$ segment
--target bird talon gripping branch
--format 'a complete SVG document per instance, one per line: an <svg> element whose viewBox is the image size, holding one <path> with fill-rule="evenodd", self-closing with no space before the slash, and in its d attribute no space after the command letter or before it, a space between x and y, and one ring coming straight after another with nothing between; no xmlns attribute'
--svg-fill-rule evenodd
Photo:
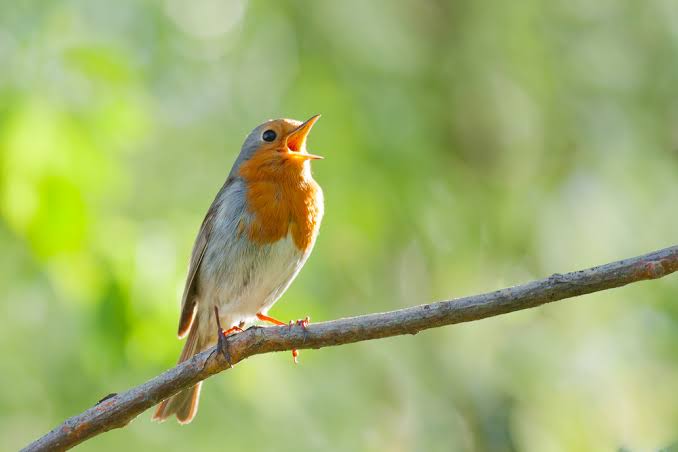
<svg viewBox="0 0 678 452"><path fill-rule="evenodd" d="M291 328L294 324L303 328L304 332L304 343L307 335L307 328L311 317L307 316L303 319L299 319L294 322L290 320L290 326ZM293 349L292 352L294 363L297 364L299 363L298 359L299 355L299 351L297 349Z"/></svg>
<svg viewBox="0 0 678 452"><path fill-rule="evenodd" d="M224 356L230 367L233 365L232 358L228 348L228 342L227 337L232 334L243 331L240 326L234 326L225 331L223 329L220 320L219 311L217 306L214 306L214 310L217 327L217 333L218 337L217 342L217 351Z"/></svg>
<svg viewBox="0 0 678 452"><path fill-rule="evenodd" d="M310 317L306 316L304 319L290 320L287 325L291 333L291 331L293 326L297 325L302 327L304 330L304 341L306 337L306 329L310 321ZM279 320L269 316L261 313L257 313L256 315L259 320L274 324L279 326L287 324ZM294 363L298 365L298 360L299 352L297 349L292 349L292 352Z"/></svg>
<svg viewBox="0 0 678 452"><path fill-rule="evenodd" d="M229 367L233 367L232 357L228 348L228 340L226 336L220 331L218 338L217 345L217 352L223 356L226 361L229 365Z"/></svg>

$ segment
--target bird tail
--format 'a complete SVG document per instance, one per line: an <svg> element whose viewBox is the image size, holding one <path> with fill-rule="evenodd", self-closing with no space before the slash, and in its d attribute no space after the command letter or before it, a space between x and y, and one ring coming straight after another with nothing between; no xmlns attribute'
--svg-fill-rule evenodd
<svg viewBox="0 0 678 452"><path fill-rule="evenodd" d="M153 421L163 422L169 417L174 414L180 424L187 424L191 422L197 413L200 391L202 382L200 382L190 388L186 389L163 401L157 408L152 417ZM195 316L190 332L178 361L180 363L189 359L193 356L201 351L203 341L201 340L198 326L199 316Z"/></svg>

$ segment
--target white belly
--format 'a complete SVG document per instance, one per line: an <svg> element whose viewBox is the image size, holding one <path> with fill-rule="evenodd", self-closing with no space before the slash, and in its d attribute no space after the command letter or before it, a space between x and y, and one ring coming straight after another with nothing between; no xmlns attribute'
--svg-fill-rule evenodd
<svg viewBox="0 0 678 452"><path fill-rule="evenodd" d="M244 276L249 280L242 287L236 288L237 296L229 286L222 288L221 293L224 297L223 309L237 316L241 316L246 321L251 319L258 313L266 313L284 292L296 276L306 260L307 254L299 251L294 245L290 235L270 245L263 245L267 250L251 260L250 274ZM231 300L226 299L231 295Z"/></svg>
<svg viewBox="0 0 678 452"><path fill-rule="evenodd" d="M239 240L231 246L222 248L220 253L208 253L204 258L199 286L199 311L211 317L215 304L218 308L222 326L226 328L244 323L249 324L256 320L256 313L266 314L291 283L305 262L309 253L303 253L296 248L290 234L287 237L271 244L261 245L252 245L248 240ZM211 326L216 329L216 323Z"/></svg>

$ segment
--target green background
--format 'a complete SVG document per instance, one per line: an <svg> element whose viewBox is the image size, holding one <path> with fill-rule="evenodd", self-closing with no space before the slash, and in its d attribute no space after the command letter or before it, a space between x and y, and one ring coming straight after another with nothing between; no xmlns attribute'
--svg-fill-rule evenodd
<svg viewBox="0 0 678 452"><path fill-rule="evenodd" d="M294 284L270 313L280 318L322 321L477 293L639 254L677 243L678 212L678 5L672 0L366 1L126 0L0 1L0 288L2 300L0 319L0 436L3 449L17 449L108 394L135 386L173 365L183 344L174 337L189 253L203 215L226 176L247 132L268 118L323 116L309 138L309 150L327 157L312 168L325 193L326 215L314 253ZM80 450L230 450L503 451L655 450L678 441L678 277L668 278L527 311L408 336L302 353L300 366L294 366L289 353L258 356L206 382L198 417L190 426L151 423L149 411L124 428L86 442Z"/></svg>

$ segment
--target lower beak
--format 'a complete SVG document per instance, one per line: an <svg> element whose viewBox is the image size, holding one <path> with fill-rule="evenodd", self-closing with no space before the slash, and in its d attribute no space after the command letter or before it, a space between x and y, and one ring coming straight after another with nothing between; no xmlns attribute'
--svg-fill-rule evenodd
<svg viewBox="0 0 678 452"><path fill-rule="evenodd" d="M315 122L322 116L318 114L312 117L298 127L291 133L288 136L285 143L290 151L290 156L296 158L306 160L314 160L323 159L323 157L321 156L310 154L306 152L306 139Z"/></svg>
<svg viewBox="0 0 678 452"><path fill-rule="evenodd" d="M293 153L291 157L302 160L320 160L324 159L324 157L318 155L306 153Z"/></svg>

